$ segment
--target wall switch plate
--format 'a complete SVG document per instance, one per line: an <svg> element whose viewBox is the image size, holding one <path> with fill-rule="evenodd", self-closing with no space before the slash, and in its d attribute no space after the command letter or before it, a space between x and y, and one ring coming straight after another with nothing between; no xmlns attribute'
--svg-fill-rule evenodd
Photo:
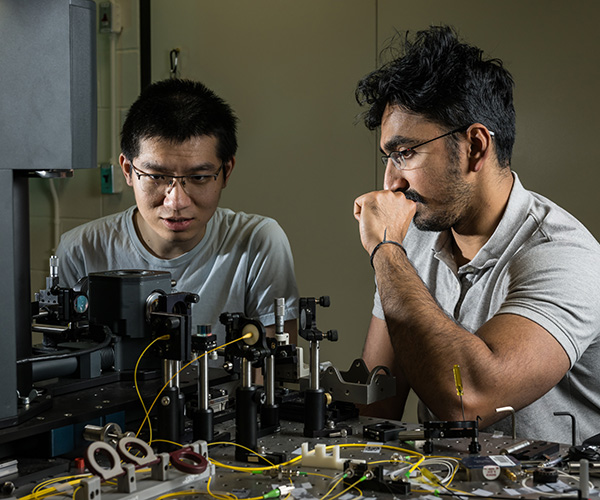
<svg viewBox="0 0 600 500"><path fill-rule="evenodd" d="M120 172L120 168L116 169L114 165L108 163L104 163L100 165L101 179L101 190L102 194L113 194L122 192L122 183L119 178Z"/></svg>

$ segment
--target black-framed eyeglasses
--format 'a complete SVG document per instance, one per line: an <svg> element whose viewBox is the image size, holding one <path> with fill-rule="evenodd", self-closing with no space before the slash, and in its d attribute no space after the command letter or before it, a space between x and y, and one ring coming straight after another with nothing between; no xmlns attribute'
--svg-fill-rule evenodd
<svg viewBox="0 0 600 500"><path fill-rule="evenodd" d="M177 179L186 193L193 194L200 192L213 181L216 181L221 171L224 167L224 162L214 174L200 174L175 176L165 174L144 172L138 168L131 162L132 169L137 177L142 191L148 194L154 194L158 192L170 192Z"/></svg>
<svg viewBox="0 0 600 500"><path fill-rule="evenodd" d="M471 125L466 125L450 131L439 136L416 145L399 151L394 151L387 155L381 156L381 160L386 167L390 159L395 168L399 170L410 170L418 168L420 167L418 166L411 168L408 166L407 161L411 157L414 150L424 145L453 134L466 131ZM495 132L489 131L489 133L493 136Z"/></svg>

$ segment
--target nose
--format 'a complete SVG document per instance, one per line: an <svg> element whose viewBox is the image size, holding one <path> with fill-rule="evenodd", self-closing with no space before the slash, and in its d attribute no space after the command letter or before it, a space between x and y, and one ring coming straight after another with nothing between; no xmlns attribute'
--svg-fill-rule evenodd
<svg viewBox="0 0 600 500"><path fill-rule="evenodd" d="M191 199L184 189L184 183L183 179L173 179L172 184L167 189L163 203L166 206L174 210L180 210L187 207L192 203Z"/></svg>
<svg viewBox="0 0 600 500"><path fill-rule="evenodd" d="M393 164L392 159L388 160L384 176L384 189L396 192L400 190L404 190L408 187L408 183L403 175L403 171L396 168Z"/></svg>

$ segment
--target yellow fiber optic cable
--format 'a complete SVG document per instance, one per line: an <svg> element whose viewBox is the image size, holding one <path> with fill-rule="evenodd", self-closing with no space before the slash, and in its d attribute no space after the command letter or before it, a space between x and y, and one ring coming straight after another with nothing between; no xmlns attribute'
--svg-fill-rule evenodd
<svg viewBox="0 0 600 500"><path fill-rule="evenodd" d="M152 441L154 443L161 442L169 444L182 448L186 446L186 445L178 443L173 441L162 439L156 439Z"/></svg>
<svg viewBox="0 0 600 500"><path fill-rule="evenodd" d="M147 351L157 342L162 340L166 340L170 338L169 334L154 339L142 352L138 358L134 370L134 386L139 399L142 405L144 411L145 417L137 433L136 432L136 437L138 436L147 418L150 423L149 418L149 413L147 410L139 389L137 378L138 368L142 358ZM152 428L149 424L150 440L152 439Z"/></svg>
<svg viewBox="0 0 600 500"><path fill-rule="evenodd" d="M220 500L237 500L237 498L235 495L228 493L222 495L218 494L213 494L210 489L210 485L212 478L213 477L209 477L207 484L207 492L211 497L216 498Z"/></svg>
<svg viewBox="0 0 600 500"><path fill-rule="evenodd" d="M365 480L367 476L363 476L360 478L345 489L341 492L334 496L330 498L330 500L334 500L350 490L357 487L356 486L356 485ZM322 499L320 500L325 500L326 495L320 498ZM362 497L362 493L361 491L361 495Z"/></svg>
<svg viewBox="0 0 600 500"><path fill-rule="evenodd" d="M198 495L203 494L203 492L192 490L188 490L190 491L183 491L168 493L158 497L154 500L164 500L170 498L182 496Z"/></svg>
<svg viewBox="0 0 600 500"><path fill-rule="evenodd" d="M246 472L261 472L288 466L297 462L301 460L302 456L300 455L284 463L280 464L271 464L271 466L261 467L246 467L232 466L224 464L213 459L209 459L212 463L219 467L237 471ZM257 452L237 443L229 442L215 442L207 444L208 446L221 445L231 445L239 447L249 452L262 457ZM265 459L267 462L269 461Z"/></svg>
<svg viewBox="0 0 600 500"><path fill-rule="evenodd" d="M416 463L410 468L408 472L409 474L415 470L423 461L426 457L422 454L415 451L405 449L383 444L379 446L384 449L389 449L395 451L397 451L411 455L413 455L418 459ZM364 447L368 446L367 444L357 443L350 443L346 444L342 444L336 445L341 448ZM335 445L331 445L327 447L326 446L326 450L330 449Z"/></svg>
<svg viewBox="0 0 600 500"><path fill-rule="evenodd" d="M84 477L91 477L87 473L86 475L65 477L48 480L35 487L31 494L19 498L19 500L37 500L56 495L63 495L64 491L60 490L56 487L51 487L45 488L44 485L48 486L57 482L66 481L69 486L77 486Z"/></svg>
<svg viewBox="0 0 600 500"><path fill-rule="evenodd" d="M341 475L341 476L330 488L323 496L321 499L322 500L326 498L336 487L348 477L348 474L345 473Z"/></svg>
<svg viewBox="0 0 600 500"><path fill-rule="evenodd" d="M241 337L217 347L202 354L193 359L187 363L170 378L161 389L158 393L150 407L146 413L146 415L141 425L136 434L136 438L138 436L146 420L148 420L150 428L150 433L152 432L150 422L150 414L154 406L160 397L163 391L169 386L170 382L174 379L184 370L194 362L201 358L203 356L211 353L223 347L225 347L240 340L251 337L253 335L251 333L247 333ZM150 438L148 444L151 444L152 440Z"/></svg>

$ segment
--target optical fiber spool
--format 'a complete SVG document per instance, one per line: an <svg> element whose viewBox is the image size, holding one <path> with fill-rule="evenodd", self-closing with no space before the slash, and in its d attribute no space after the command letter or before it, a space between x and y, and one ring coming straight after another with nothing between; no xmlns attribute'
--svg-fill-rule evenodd
<svg viewBox="0 0 600 500"><path fill-rule="evenodd" d="M132 463L140 467L143 466L150 465L157 462L158 458L150 446L145 442L137 438L128 436L128 437L121 438L117 444L117 450L122 459L129 463ZM134 455L131 451L135 451L138 455ZM144 456L139 456L140 451Z"/></svg>
<svg viewBox="0 0 600 500"><path fill-rule="evenodd" d="M208 462L204 456L194 451L190 446L186 448L180 449L175 451L170 454L170 464L176 469L187 474L200 474L204 472L208 466Z"/></svg>
<svg viewBox="0 0 600 500"><path fill-rule="evenodd" d="M94 474L98 476L105 481L121 475L125 472L120 463L121 459L115 450L108 444L100 441L96 441L89 445L85 452L85 462L88 469ZM109 463L108 467L103 467L98 461L96 457L102 455Z"/></svg>

